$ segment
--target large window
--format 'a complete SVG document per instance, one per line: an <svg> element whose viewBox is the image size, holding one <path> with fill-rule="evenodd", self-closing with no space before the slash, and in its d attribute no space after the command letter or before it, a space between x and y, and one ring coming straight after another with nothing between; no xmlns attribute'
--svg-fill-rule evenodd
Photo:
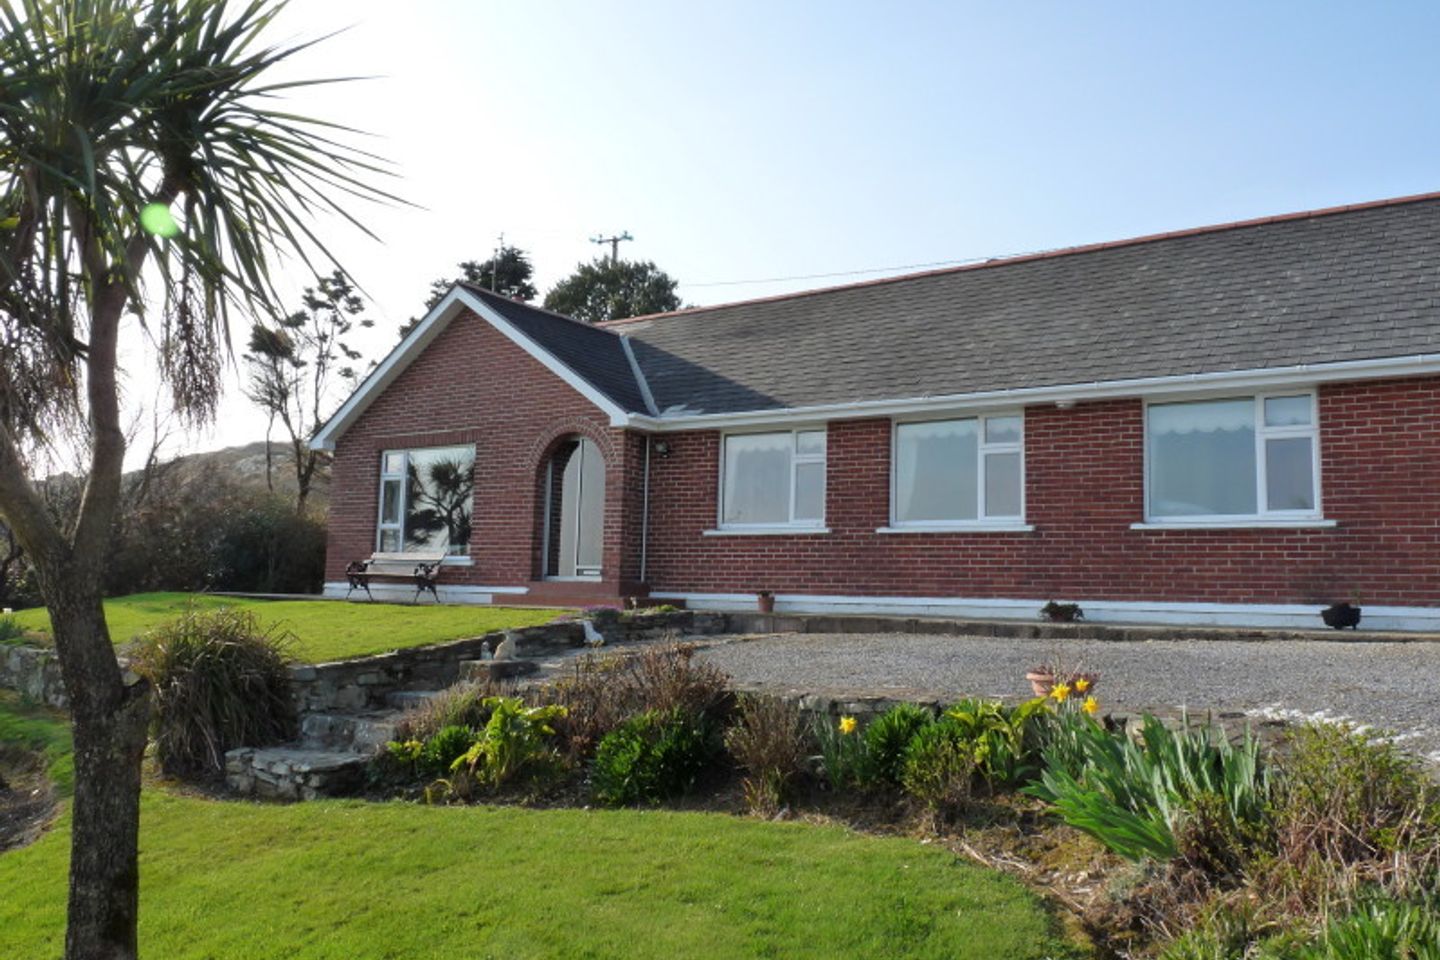
<svg viewBox="0 0 1440 960"><path fill-rule="evenodd" d="M474 448L469 446L385 451L382 456L379 517L377 543L380 552L443 552L454 555L465 555L470 538L473 509L473 488Z"/></svg>
<svg viewBox="0 0 1440 960"><path fill-rule="evenodd" d="M735 434L725 436L723 449L721 522L724 527L767 526L822 526L824 515L826 459L826 431L810 429L769 433Z"/></svg>
<svg viewBox="0 0 1440 960"><path fill-rule="evenodd" d="M1018 415L1001 415L896 424L894 448L894 524L920 526L1015 524L1023 519L1023 418Z"/></svg>
<svg viewBox="0 0 1440 960"><path fill-rule="evenodd" d="M1155 404L1147 407L1148 519L1199 522L1214 520L1315 517L1318 513L1318 446L1313 394L1294 394Z"/></svg>

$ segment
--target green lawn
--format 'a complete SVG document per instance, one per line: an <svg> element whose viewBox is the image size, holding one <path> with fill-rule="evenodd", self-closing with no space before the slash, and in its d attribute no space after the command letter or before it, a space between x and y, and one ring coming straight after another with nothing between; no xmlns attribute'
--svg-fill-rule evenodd
<svg viewBox="0 0 1440 960"><path fill-rule="evenodd" d="M204 800L147 788L142 815L142 954L150 957L314 960L513 957L667 958L816 957L1036 958L1072 955L1041 905L1016 882L909 839L868 837L834 827L762 822L716 814L633 811L539 810L329 801L284 806ZM0 957L41 960L61 955L68 833L64 819L52 832L30 847L0 855ZM0 730L56 726L54 719L23 717L0 700Z"/></svg>
<svg viewBox="0 0 1440 960"><path fill-rule="evenodd" d="M203 610L227 605L253 611L263 623L279 625L296 635L292 655L305 662L322 662L373 654L395 649L479 635L496 630L541 624L551 621L564 612L550 609L454 605L418 606L376 603L349 603L330 601L270 601L175 593L150 593L110 599L105 602L107 621L114 641L121 644L182 613L190 603ZM42 607L14 613L16 623L29 632L43 634L50 632L49 613Z"/></svg>

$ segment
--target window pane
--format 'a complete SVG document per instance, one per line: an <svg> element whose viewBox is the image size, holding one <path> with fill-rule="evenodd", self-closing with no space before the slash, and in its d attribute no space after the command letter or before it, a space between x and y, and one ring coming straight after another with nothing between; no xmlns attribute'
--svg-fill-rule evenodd
<svg viewBox="0 0 1440 960"><path fill-rule="evenodd" d="M384 524L398 524L400 520L400 496L401 482L398 478L393 480L385 480L382 484L380 522Z"/></svg>
<svg viewBox="0 0 1440 960"><path fill-rule="evenodd" d="M1266 477L1268 509L1273 511L1290 510L1314 510L1314 496L1312 442L1309 437L1269 439L1266 444Z"/></svg>
<svg viewBox="0 0 1440 960"><path fill-rule="evenodd" d="M1308 425L1312 422L1311 397L1307 395L1284 397L1270 397L1265 400L1265 424L1272 427Z"/></svg>
<svg viewBox="0 0 1440 960"><path fill-rule="evenodd" d="M1150 516L1253 515L1257 513L1254 413L1254 400L1246 399L1152 405L1149 409L1149 448Z"/></svg>
<svg viewBox="0 0 1440 960"><path fill-rule="evenodd" d="M724 488L723 493L723 521L728 524L783 523L789 521L790 475L792 435L787 433L732 436L725 438Z"/></svg>
<svg viewBox="0 0 1440 960"><path fill-rule="evenodd" d="M400 552L400 535L398 529L387 529L380 532L379 545L379 552L396 553Z"/></svg>
<svg viewBox="0 0 1440 960"><path fill-rule="evenodd" d="M816 521L823 520L825 467L823 463L801 463L796 465L795 484L794 520L798 521L807 520Z"/></svg>
<svg viewBox="0 0 1440 960"><path fill-rule="evenodd" d="M580 474L581 485L576 553L577 575L598 575L602 565L605 492L605 462L597 445L589 439L581 439L579 452L582 462Z"/></svg>
<svg viewBox="0 0 1440 960"><path fill-rule="evenodd" d="M402 475L405 469L404 452L387 452L384 456L383 473L390 475Z"/></svg>
<svg viewBox="0 0 1440 960"><path fill-rule="evenodd" d="M474 447L450 447L409 451L408 488L405 519L405 551L412 552L444 550L453 554L463 554L470 538L473 501Z"/></svg>
<svg viewBox="0 0 1440 960"><path fill-rule="evenodd" d="M985 478L986 516L991 517L1019 517L1021 513L1021 480L1020 457L1019 453L1002 453L985 456Z"/></svg>
<svg viewBox="0 0 1440 960"><path fill-rule="evenodd" d="M804 455L824 454L826 450L826 431L801 431L796 434L796 448L798 453Z"/></svg>
<svg viewBox="0 0 1440 960"><path fill-rule="evenodd" d="M1021 441L1022 425L1021 417L990 417L985 420L985 438L987 443L1017 443Z"/></svg>
<svg viewBox="0 0 1440 960"><path fill-rule="evenodd" d="M896 454L896 522L919 521L976 520L978 512L977 468L978 446L978 428L975 419L939 422L902 424L897 427Z"/></svg>

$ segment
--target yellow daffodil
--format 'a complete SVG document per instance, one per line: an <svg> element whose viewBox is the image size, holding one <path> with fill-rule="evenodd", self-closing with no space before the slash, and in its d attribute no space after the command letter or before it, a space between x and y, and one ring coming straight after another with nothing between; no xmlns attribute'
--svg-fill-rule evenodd
<svg viewBox="0 0 1440 960"><path fill-rule="evenodd" d="M1062 682L1054 685L1050 692L1050 696L1058 702L1064 702L1070 694L1071 690L1070 685Z"/></svg>
<svg viewBox="0 0 1440 960"><path fill-rule="evenodd" d="M1080 693L1085 693L1089 688L1092 682L1087 678L1082 676L1076 679L1074 683L1075 690Z"/></svg>
<svg viewBox="0 0 1440 960"><path fill-rule="evenodd" d="M1082 705L1082 710L1087 714L1093 715L1099 710L1099 703L1093 695L1086 698Z"/></svg>
<svg viewBox="0 0 1440 960"><path fill-rule="evenodd" d="M839 730L842 735L847 735L851 734L856 730L857 724L855 717L851 716L842 716L839 721Z"/></svg>

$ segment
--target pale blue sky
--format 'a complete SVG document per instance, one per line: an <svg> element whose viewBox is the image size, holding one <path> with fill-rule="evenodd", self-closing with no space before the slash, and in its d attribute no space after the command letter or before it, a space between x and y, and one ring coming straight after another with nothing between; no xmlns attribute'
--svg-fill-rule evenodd
<svg viewBox="0 0 1440 960"><path fill-rule="evenodd" d="M381 78L299 98L294 107L363 125L398 166L397 190L426 209L368 212L383 246L331 228L346 261L371 294L381 331L365 347L375 357L393 342L393 325L419 311L429 281L460 260L487 256L499 232L534 256L542 289L597 251L588 236L627 229L637 237L621 253L654 260L682 282L681 293L690 303L712 303L842 282L848 278L718 286L716 282L843 272L1034 251L1236 219L1440 189L1439 6L1433 4L1157 3L516 3L295 0L282 29L303 36L354 24L298 63L301 73L378 73ZM188 444L205 448L255 439L264 423L233 390L220 426Z"/></svg>

